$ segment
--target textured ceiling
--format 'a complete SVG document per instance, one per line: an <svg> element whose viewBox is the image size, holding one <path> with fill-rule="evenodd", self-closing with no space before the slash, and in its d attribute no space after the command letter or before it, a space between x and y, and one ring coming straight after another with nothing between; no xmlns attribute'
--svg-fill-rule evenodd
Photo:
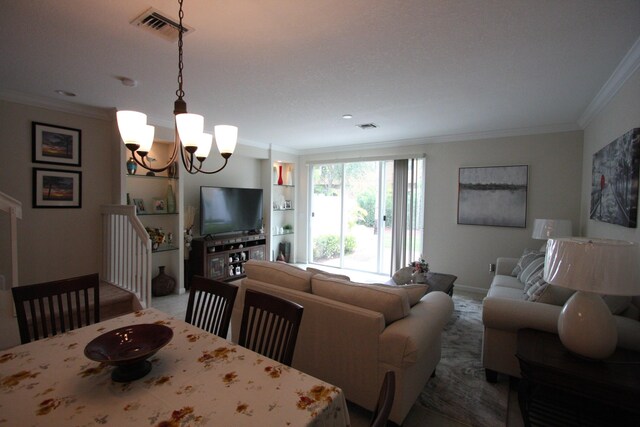
<svg viewBox="0 0 640 427"><path fill-rule="evenodd" d="M189 111L204 114L207 130L220 123L236 124L241 144L285 147L302 152L351 145L415 139L434 139L457 135L578 128L578 120L640 35L640 1L564 0L550 1L362 0L184 0L185 22L196 30L185 37L184 82ZM64 100L101 108L134 109L148 113L150 123L171 127L177 75L177 46L128 24L150 6L177 19L177 0L26 0L18 1L0 0L2 11L0 18L0 95L54 100L57 88L78 94ZM123 87L118 77L129 77L139 82L136 87ZM362 130L354 125L375 122L377 129ZM350 121L340 117L347 113L354 115Z"/></svg>

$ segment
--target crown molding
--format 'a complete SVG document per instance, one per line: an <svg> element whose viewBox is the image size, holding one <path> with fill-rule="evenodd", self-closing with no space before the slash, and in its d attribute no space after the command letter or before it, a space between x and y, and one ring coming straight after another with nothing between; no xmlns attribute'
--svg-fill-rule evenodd
<svg viewBox="0 0 640 427"><path fill-rule="evenodd" d="M482 140L530 135L576 131L581 130L577 124L573 123L551 125L529 128L510 129L489 131L446 135L418 138L405 139L390 141L327 147L300 150L300 155L306 155L323 154L329 152L346 152L366 149L367 150L375 149L396 148L399 146L411 146L435 143L458 142L476 140Z"/></svg>
<svg viewBox="0 0 640 427"><path fill-rule="evenodd" d="M640 39L639 37L618 65L612 74L584 111L578 120L578 124L581 129L585 129L591 122L605 107L617 93L627 80L637 71L640 66Z"/></svg>
<svg viewBox="0 0 640 427"><path fill-rule="evenodd" d="M4 91L0 90L0 99L11 102L68 113L106 121L111 121L114 115L110 109L94 107L76 103L49 98L29 95L13 91Z"/></svg>

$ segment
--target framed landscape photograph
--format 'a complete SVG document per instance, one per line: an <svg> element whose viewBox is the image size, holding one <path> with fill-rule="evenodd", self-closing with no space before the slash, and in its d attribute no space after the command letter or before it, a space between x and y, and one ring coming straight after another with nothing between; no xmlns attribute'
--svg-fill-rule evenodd
<svg viewBox="0 0 640 427"><path fill-rule="evenodd" d="M36 122L32 122L32 162L39 163L57 164L71 166L81 166L81 130Z"/></svg>
<svg viewBox="0 0 640 427"><path fill-rule="evenodd" d="M142 198L133 198L133 203L136 207L136 212L137 214L146 213L144 202Z"/></svg>
<svg viewBox="0 0 640 427"><path fill-rule="evenodd" d="M590 214L591 219L635 229L637 224L640 154L640 128L634 128L593 154L592 169L592 180Z"/></svg>
<svg viewBox="0 0 640 427"><path fill-rule="evenodd" d="M500 226L526 228L528 177L528 165L516 165L514 166L475 167L464 167L459 169L458 216L457 224Z"/></svg>
<svg viewBox="0 0 640 427"><path fill-rule="evenodd" d="M165 213L167 212L166 203L166 199L160 198L154 198L153 201L154 212L157 213Z"/></svg>
<svg viewBox="0 0 640 427"><path fill-rule="evenodd" d="M33 208L81 208L81 198L82 194L81 175L81 171L69 171L33 168Z"/></svg>

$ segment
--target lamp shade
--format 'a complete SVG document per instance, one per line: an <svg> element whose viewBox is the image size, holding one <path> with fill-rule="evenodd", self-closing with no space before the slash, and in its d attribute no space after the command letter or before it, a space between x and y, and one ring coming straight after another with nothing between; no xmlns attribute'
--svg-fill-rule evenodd
<svg viewBox="0 0 640 427"><path fill-rule="evenodd" d="M203 133L204 123L204 119L201 115L189 113L176 114L176 125L178 133L183 145L187 150L191 149L191 152L195 152L201 140L201 134Z"/></svg>
<svg viewBox="0 0 640 427"><path fill-rule="evenodd" d="M238 128L236 126L226 125L216 125L214 129L216 141L217 146L221 154L233 154L237 141Z"/></svg>
<svg viewBox="0 0 640 427"><path fill-rule="evenodd" d="M213 135L206 133L202 133L200 137L200 141L198 145L198 148L195 153L196 158L202 161L208 157L212 144Z"/></svg>
<svg viewBox="0 0 640 427"><path fill-rule="evenodd" d="M142 128L146 125L147 119L146 114L129 110L121 110L116 113L118 128L122 139L125 144L135 144L140 145L142 139L143 139L145 130Z"/></svg>
<svg viewBox="0 0 640 427"><path fill-rule="evenodd" d="M547 244L544 268L544 280L549 283L567 288L600 294L628 296L640 294L639 250L637 243L619 240L571 237L567 238L550 239Z"/></svg>
<svg viewBox="0 0 640 427"><path fill-rule="evenodd" d="M138 150L139 152L150 153L153 142L155 130L154 126L148 125L143 125L140 132L141 138L139 142L140 146Z"/></svg>
<svg viewBox="0 0 640 427"><path fill-rule="evenodd" d="M570 220L560 219L535 219L532 238L537 239L546 240L552 238L568 237L572 235L572 223Z"/></svg>

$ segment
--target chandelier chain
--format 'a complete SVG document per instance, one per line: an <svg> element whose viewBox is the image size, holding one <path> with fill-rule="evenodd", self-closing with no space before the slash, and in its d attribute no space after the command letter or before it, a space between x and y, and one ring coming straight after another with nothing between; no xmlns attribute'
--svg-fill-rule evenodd
<svg viewBox="0 0 640 427"><path fill-rule="evenodd" d="M184 97L183 82L183 74L182 76L183 68L183 31L184 33L183 20L184 15L183 8L183 0L179 0L179 24L178 47L178 88L176 94L180 100Z"/></svg>

